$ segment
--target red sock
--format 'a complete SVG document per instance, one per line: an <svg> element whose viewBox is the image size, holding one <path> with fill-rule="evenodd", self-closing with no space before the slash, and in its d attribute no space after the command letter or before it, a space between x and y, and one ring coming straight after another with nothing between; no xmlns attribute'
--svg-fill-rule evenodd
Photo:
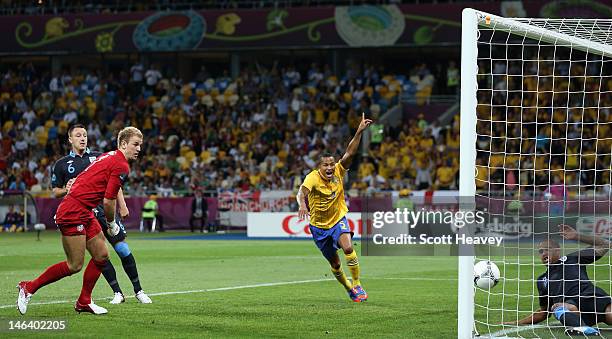
<svg viewBox="0 0 612 339"><path fill-rule="evenodd" d="M71 275L72 273L70 271L66 261L64 261L48 267L39 277L27 283L26 288L28 292L33 294L40 288L63 278Z"/></svg>
<svg viewBox="0 0 612 339"><path fill-rule="evenodd" d="M102 261L97 261L92 258L89 262L85 270L83 277L83 285L80 296L77 302L82 305L87 305L91 303L91 296L92 292L105 264L106 264L106 260Z"/></svg>

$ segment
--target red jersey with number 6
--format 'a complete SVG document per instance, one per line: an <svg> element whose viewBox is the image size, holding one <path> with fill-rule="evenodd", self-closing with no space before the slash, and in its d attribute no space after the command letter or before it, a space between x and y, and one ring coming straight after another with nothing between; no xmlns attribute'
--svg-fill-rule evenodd
<svg viewBox="0 0 612 339"><path fill-rule="evenodd" d="M58 208L56 216L56 222L58 225L65 224L73 224L82 222L84 217L88 217L92 209L101 203L104 198L109 199L116 199L119 190L129 175L129 166L127 160L121 151L111 151L100 156L88 167L78 175L69 192ZM84 214L75 211L75 201L81 207Z"/></svg>

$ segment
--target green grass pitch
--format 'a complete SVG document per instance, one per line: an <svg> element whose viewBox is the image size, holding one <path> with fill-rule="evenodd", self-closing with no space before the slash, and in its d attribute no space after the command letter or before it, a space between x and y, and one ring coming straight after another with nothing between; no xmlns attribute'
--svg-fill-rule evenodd
<svg viewBox="0 0 612 339"><path fill-rule="evenodd" d="M153 238L173 236L188 237L187 233L171 233L148 235L131 232L128 242L136 259L143 288L150 294L154 304L140 305L132 296L122 305L107 304L113 292L101 275L93 294L94 302L109 309L108 315L77 314L72 306L80 291L82 272L43 288L33 297L26 316L21 317L15 307L17 281L31 279L43 271L46 266L65 259L58 232L47 232L36 242L34 234L0 234L0 317L1 321L36 319L66 319L68 330L60 332L3 332L0 337L83 337L90 333L103 338L118 337L324 337L335 338L358 337L428 337L449 338L456 337L456 273L456 258L443 257L360 257L363 285L371 298L365 303L353 303L330 274L328 265L312 241L230 240L157 240ZM132 288L116 254L111 250L111 259L115 265L121 286L126 295L133 296ZM56 304L36 305L55 301L64 301Z"/></svg>
<svg viewBox="0 0 612 339"><path fill-rule="evenodd" d="M330 274L328 265L312 242L307 240L213 240L216 236L193 238L187 233L143 234L132 232L128 241L137 261L142 285L155 303L148 305L139 304L133 297L133 291L116 254L109 248L121 286L128 297L123 305L110 305L111 289L101 275L94 291L94 301L109 310L109 314L102 316L75 313L72 306L81 289L82 272L43 288L33 297L26 316L19 316L15 306L17 281L36 277L47 266L65 259L58 232L46 232L38 242L34 234L0 234L0 322L0 337L57 337L66 338L86 337L92 333L105 338L145 337L149 338L170 337L318 337L341 338L352 337L457 338L457 260L453 257L361 256L362 282L370 297L366 303L354 304ZM494 309L506 309L504 313L477 306L475 310L476 319L490 325L476 324L481 334L494 333L515 337L564 337L560 328L524 328L502 327L498 323L524 316L538 304L531 294L538 293L529 278L544 271L542 264L531 265L533 258L521 257L521 265L498 263L505 279L489 293L477 290L476 303ZM68 329L60 332L19 332L2 330L10 320L27 320L61 319L67 321ZM609 290L609 268L599 265L594 275L607 282L599 287ZM606 256L597 263L604 264L609 261ZM550 325L557 326L557 322L551 317ZM589 273L593 277L593 266Z"/></svg>

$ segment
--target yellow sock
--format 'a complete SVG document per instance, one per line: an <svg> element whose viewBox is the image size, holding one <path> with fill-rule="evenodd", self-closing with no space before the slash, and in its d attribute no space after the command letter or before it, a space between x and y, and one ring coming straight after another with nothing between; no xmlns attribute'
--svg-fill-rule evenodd
<svg viewBox="0 0 612 339"><path fill-rule="evenodd" d="M350 270L352 278L352 282L353 286L361 285L359 278L360 274L360 268L359 263L356 252L353 249L353 252L345 256L349 270Z"/></svg>
<svg viewBox="0 0 612 339"><path fill-rule="evenodd" d="M336 270L333 268L331 268L331 270L336 279L345 287L347 291L351 289L352 287L341 267L337 270Z"/></svg>

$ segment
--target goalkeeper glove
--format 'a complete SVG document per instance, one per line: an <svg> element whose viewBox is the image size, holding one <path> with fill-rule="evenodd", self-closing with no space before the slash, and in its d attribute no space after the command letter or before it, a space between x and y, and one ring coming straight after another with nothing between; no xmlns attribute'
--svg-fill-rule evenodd
<svg viewBox="0 0 612 339"><path fill-rule="evenodd" d="M120 233L120 228L114 220L110 222L106 221L108 222L108 231L111 236L115 236Z"/></svg>

